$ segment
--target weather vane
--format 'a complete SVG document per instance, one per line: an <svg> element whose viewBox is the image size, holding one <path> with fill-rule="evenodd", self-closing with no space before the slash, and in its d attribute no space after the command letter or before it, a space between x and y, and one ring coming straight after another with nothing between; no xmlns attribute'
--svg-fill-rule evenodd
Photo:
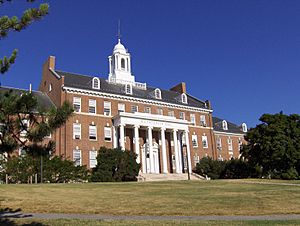
<svg viewBox="0 0 300 226"><path fill-rule="evenodd" d="M118 34L117 35L119 41L121 38L120 25L121 27L120 18L118 21Z"/></svg>

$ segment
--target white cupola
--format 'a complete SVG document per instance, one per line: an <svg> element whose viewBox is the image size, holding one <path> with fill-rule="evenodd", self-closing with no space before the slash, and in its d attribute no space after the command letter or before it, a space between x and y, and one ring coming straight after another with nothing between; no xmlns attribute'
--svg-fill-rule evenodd
<svg viewBox="0 0 300 226"><path fill-rule="evenodd" d="M113 49L113 53L112 55L108 57L109 61L109 74L108 81L112 83L114 83L129 84L127 83L134 84L135 82L135 78L131 73L131 64L130 55L124 46L121 42L120 38L119 37L118 42Z"/></svg>

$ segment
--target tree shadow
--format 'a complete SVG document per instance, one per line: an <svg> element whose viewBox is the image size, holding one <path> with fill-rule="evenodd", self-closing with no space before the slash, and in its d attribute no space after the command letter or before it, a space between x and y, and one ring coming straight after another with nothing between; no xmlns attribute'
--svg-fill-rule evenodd
<svg viewBox="0 0 300 226"><path fill-rule="evenodd" d="M23 224L19 224L13 221L13 219L31 218L33 216L29 214L22 214L20 208L13 210L15 209L7 208L0 208L0 226L21 226L44 226L46 225L41 223L35 222L27 223Z"/></svg>

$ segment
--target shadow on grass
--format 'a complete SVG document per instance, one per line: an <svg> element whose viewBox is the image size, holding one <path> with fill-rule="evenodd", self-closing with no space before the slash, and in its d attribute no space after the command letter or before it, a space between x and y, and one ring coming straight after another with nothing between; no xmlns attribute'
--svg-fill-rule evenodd
<svg viewBox="0 0 300 226"><path fill-rule="evenodd" d="M7 226L44 226L44 224L36 222L34 222L23 224L18 224L13 221L13 219L20 219L29 218L33 216L31 215L25 215L21 213L21 209L16 209L14 210L10 208L0 208L0 226L4 225Z"/></svg>

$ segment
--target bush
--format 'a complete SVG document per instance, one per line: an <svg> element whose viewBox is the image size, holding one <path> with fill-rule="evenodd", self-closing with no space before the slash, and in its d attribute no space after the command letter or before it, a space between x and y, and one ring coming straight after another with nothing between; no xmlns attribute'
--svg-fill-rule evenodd
<svg viewBox="0 0 300 226"><path fill-rule="evenodd" d="M102 182L125 181L136 181L140 167L140 165L136 161L137 155L132 151L123 151L120 149L110 149L103 147L101 147L98 154L97 159L97 165L92 171L91 181L96 182Z"/></svg>
<svg viewBox="0 0 300 226"><path fill-rule="evenodd" d="M196 168L194 171L196 173L200 175L207 176L212 179L219 179L221 174L224 169L225 165L225 162L221 161L213 160L212 158L208 157L204 157L197 163Z"/></svg>
<svg viewBox="0 0 300 226"><path fill-rule="evenodd" d="M250 175L250 168L246 162L240 159L232 159L230 160L225 162L225 166L222 172L221 173L220 178L225 179L237 179L248 178Z"/></svg>

